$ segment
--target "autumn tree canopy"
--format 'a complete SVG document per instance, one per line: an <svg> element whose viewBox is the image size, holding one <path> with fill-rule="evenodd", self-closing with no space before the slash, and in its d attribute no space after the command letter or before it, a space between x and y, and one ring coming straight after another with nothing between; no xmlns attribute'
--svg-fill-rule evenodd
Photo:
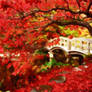
<svg viewBox="0 0 92 92"><path fill-rule="evenodd" d="M74 29L75 30L79 28L84 29L82 28L87 28L91 36L92 36L92 0L0 0L0 53L5 53L5 57L4 58L0 57L0 91L2 87L4 90L5 91L10 89L14 91L14 89L19 88L25 85L28 85L30 81L29 80L32 75L34 76L34 71L37 67L37 65L34 69L33 67L38 61L42 61L42 59L44 63L44 57L47 58L48 56L48 54L42 55L37 54L35 55L33 54L37 51L36 50L44 47L46 42L48 41L48 39L61 36L61 35L66 36L66 34L62 32L64 27L65 29L69 28L72 29L68 31L68 32ZM80 33L80 32L78 29L77 31ZM38 69L38 73L39 71L41 69ZM7 54L7 51L8 52L10 53ZM17 82L16 80L17 78Z"/></svg>
<svg viewBox="0 0 92 92"><path fill-rule="evenodd" d="M73 29L75 25L77 27L81 26L87 28L91 36L92 34L92 24L91 26L92 18L92 0L54 0L1 0L0 3L0 39L1 39L0 43L6 48L23 48L34 47L33 42L35 45L40 44L42 45L47 40L43 38L46 38L48 34L45 30L50 26L54 26L57 30L57 34L58 32L60 35L60 31L58 27L59 26L65 26L70 25ZM52 28L51 30L53 31L54 29ZM46 35L43 35L44 34Z"/></svg>

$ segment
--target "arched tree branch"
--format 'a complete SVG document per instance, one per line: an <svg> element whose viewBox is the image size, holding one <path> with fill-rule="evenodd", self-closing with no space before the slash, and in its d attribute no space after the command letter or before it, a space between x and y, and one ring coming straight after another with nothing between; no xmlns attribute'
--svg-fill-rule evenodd
<svg viewBox="0 0 92 92"><path fill-rule="evenodd" d="M92 1L90 0L90 2L86 11L88 14L89 12L89 11L92 5Z"/></svg>
<svg viewBox="0 0 92 92"><path fill-rule="evenodd" d="M53 21L45 26L44 25L43 30L49 26L53 24L56 24L61 26L70 25L77 25L85 27L89 30L90 35L92 36L92 28L89 24L89 23L76 20L73 20L68 22L58 21Z"/></svg>
<svg viewBox="0 0 92 92"><path fill-rule="evenodd" d="M71 20L73 21L65 22L61 22L55 21L55 23L62 26L67 25L77 25L85 27L88 29L90 34L92 35L92 28L89 24L89 23L76 20Z"/></svg>

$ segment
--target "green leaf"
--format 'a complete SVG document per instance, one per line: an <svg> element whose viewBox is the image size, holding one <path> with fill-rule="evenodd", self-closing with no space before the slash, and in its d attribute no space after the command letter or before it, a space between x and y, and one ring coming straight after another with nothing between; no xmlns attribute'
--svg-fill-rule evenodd
<svg viewBox="0 0 92 92"><path fill-rule="evenodd" d="M46 71L48 69L46 68L47 69L42 69L41 72Z"/></svg>
<svg viewBox="0 0 92 92"><path fill-rule="evenodd" d="M44 35L43 38L46 39L47 37L47 35Z"/></svg>
<svg viewBox="0 0 92 92"><path fill-rule="evenodd" d="M64 28L64 26L58 26L62 31Z"/></svg>
<svg viewBox="0 0 92 92"><path fill-rule="evenodd" d="M66 29L68 30L63 30L63 31L67 36L72 35L76 37L78 37L79 33L78 35L78 31L74 30L70 30L70 28Z"/></svg>
<svg viewBox="0 0 92 92"><path fill-rule="evenodd" d="M50 12L53 14L55 14L58 13L54 10Z"/></svg>
<svg viewBox="0 0 92 92"><path fill-rule="evenodd" d="M63 63L59 62L55 64L58 66L63 65L61 64Z"/></svg>

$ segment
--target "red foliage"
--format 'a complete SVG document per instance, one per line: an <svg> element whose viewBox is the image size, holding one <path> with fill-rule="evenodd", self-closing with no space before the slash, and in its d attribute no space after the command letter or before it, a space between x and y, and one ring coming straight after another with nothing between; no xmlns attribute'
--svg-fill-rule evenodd
<svg viewBox="0 0 92 92"><path fill-rule="evenodd" d="M35 76L34 71L32 71L32 65L33 61L37 58L42 60L44 57L40 55L39 55L36 57L33 56L33 52L34 53L36 49L43 48L48 40L48 39L56 37L57 39L60 35L65 36L67 35L64 33L60 33L60 34L56 32L59 28L57 26L56 30L54 28L50 29L48 24L52 22L50 21L62 21L66 22L72 20L72 18L78 19L80 14L73 14L67 10L70 6L71 10L76 11L79 9L82 11L84 12L87 8L91 0L78 0L80 1L79 3L81 7L79 8L77 3L76 0L33 0L0 0L0 53L3 53L4 55L4 56L0 58L0 81L2 81L2 91L3 89L7 90L9 89L13 90L17 88L21 85L21 87L29 84L28 78L29 79L30 79L29 76ZM48 11L41 12L44 10L49 10L49 11L53 8L65 8L65 10L53 10L50 12L46 12ZM11 86L12 84L14 88L10 88L8 85L9 82ZM75 29L76 29L80 26L71 26ZM57 42L56 40L55 43L50 43L53 44L57 44L59 40L59 38ZM25 88L21 88L20 91L23 91L24 89ZM72 38L74 36L69 36L69 38ZM16 80L16 77L18 82L11 80ZM39 12L40 8L42 10ZM53 26L52 23L51 26ZM48 30L45 29L48 28Z"/></svg>
<svg viewBox="0 0 92 92"><path fill-rule="evenodd" d="M4 51L3 47L0 47L0 53L4 53Z"/></svg>
<svg viewBox="0 0 92 92"><path fill-rule="evenodd" d="M66 36L66 34L65 33L61 33L62 36Z"/></svg>
<svg viewBox="0 0 92 92"><path fill-rule="evenodd" d="M39 91L39 86L42 85L48 85L52 86L52 92L62 92L60 91L65 92L69 91L68 92L74 91L72 92L78 91L76 92L83 91L90 91L92 90L91 86L92 88L92 76L91 78L92 74L91 72L92 70L92 64L90 63L87 64L88 68L84 68L83 64L82 66L79 66L79 68L83 71L75 71L74 67L63 67L59 69L58 68L54 68L50 73L49 71L46 75L45 73L40 75L41 79L37 81L31 85L33 89L34 87L37 88ZM54 81L51 82L49 81L50 79L55 77L56 76L65 76L66 78L66 82L62 83L57 83ZM64 74L60 72L64 72L62 71L66 71L68 72Z"/></svg>
<svg viewBox="0 0 92 92"><path fill-rule="evenodd" d="M72 39L73 37L73 35L68 36L69 39Z"/></svg>

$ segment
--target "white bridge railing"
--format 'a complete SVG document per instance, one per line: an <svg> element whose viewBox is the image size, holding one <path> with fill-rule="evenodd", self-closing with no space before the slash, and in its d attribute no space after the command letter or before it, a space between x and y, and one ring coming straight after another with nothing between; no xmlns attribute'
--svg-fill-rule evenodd
<svg viewBox="0 0 92 92"><path fill-rule="evenodd" d="M86 54L92 54L92 38L86 38L88 39L84 38L75 38L71 39L64 37L58 37L60 38L56 38L49 40L48 44L46 46L47 49L49 50L55 47L59 47L66 51L66 52L75 51L80 52Z"/></svg>

